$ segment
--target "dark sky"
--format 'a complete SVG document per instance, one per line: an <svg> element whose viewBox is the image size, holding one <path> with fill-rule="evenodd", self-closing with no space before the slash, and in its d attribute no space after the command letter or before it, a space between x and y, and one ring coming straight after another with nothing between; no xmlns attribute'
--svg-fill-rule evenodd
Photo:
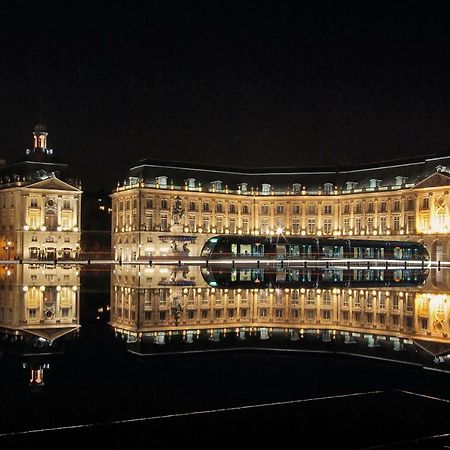
<svg viewBox="0 0 450 450"><path fill-rule="evenodd" d="M450 153L450 17L443 3L402 1L321 2L281 1L153 1L25 2L3 2L0 18L0 135L3 157L9 161L19 158L30 144L33 124L42 120L49 128L49 146L81 176L85 189L112 188L140 158L148 157L237 166L295 166L344 164L421 155Z"/></svg>

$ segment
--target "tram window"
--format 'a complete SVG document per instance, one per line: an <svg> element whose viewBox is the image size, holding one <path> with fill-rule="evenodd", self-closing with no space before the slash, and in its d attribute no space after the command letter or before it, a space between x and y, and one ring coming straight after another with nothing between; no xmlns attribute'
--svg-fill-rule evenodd
<svg viewBox="0 0 450 450"><path fill-rule="evenodd" d="M234 243L235 244L231 244L231 251L232 255L237 255L238 251L238 245Z"/></svg>
<svg viewBox="0 0 450 450"><path fill-rule="evenodd" d="M252 272L252 280L256 282L257 283L264 280L264 273L263 269L253 269Z"/></svg>
<svg viewBox="0 0 450 450"><path fill-rule="evenodd" d="M251 270L247 269L243 269L241 270L240 271L240 277L239 275L240 281L251 281Z"/></svg>
<svg viewBox="0 0 450 450"><path fill-rule="evenodd" d="M325 246L327 247L323 247L323 253L325 257L334 258L338 258L343 257L343 253L344 249L343 246Z"/></svg>
<svg viewBox="0 0 450 450"><path fill-rule="evenodd" d="M397 282L401 281L403 277L403 273L402 270L395 270L393 274L393 281ZM395 298L394 301L394 305L397 300L397 306L398 304L398 298ZM396 307L395 309L397 309Z"/></svg>
<svg viewBox="0 0 450 450"><path fill-rule="evenodd" d="M236 269L232 269L230 276L231 281L233 282L237 281L237 271Z"/></svg>
<svg viewBox="0 0 450 450"><path fill-rule="evenodd" d="M249 256L251 255L251 244L241 244L240 247L240 255Z"/></svg>
<svg viewBox="0 0 450 450"><path fill-rule="evenodd" d="M253 254L256 256L260 256L264 255L264 246L259 243L255 243L253 246Z"/></svg>
<svg viewBox="0 0 450 450"><path fill-rule="evenodd" d="M313 280L312 279L312 273L310 269L306 270L303 270L302 275L302 281L304 282Z"/></svg>
<svg viewBox="0 0 450 450"><path fill-rule="evenodd" d="M396 259L401 259L402 257L402 249L399 247L394 247L393 252L393 257Z"/></svg>
<svg viewBox="0 0 450 450"><path fill-rule="evenodd" d="M297 269L293 269L289 271L288 276L289 281L294 282L292 281L298 282L299 280L300 271Z"/></svg>

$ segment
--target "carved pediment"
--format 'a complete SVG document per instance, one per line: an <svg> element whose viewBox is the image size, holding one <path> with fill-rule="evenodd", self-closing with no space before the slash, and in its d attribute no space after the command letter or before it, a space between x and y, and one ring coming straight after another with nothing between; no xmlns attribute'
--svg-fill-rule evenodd
<svg viewBox="0 0 450 450"><path fill-rule="evenodd" d="M46 179L31 184L27 186L27 188L34 189L44 189L61 190L77 192L82 192L77 188L53 176Z"/></svg>
<svg viewBox="0 0 450 450"><path fill-rule="evenodd" d="M427 352L434 356L436 356L449 353L450 351L450 344L448 343L443 343L439 342L422 340L418 339L413 339L414 343Z"/></svg>
<svg viewBox="0 0 450 450"><path fill-rule="evenodd" d="M31 327L29 328L23 328L23 331L45 339L51 341L55 340L61 337L77 330L81 326L77 325L72 326L56 327L42 328L44 327L38 328Z"/></svg>
<svg viewBox="0 0 450 450"><path fill-rule="evenodd" d="M417 188L428 188L444 186L450 186L450 177L447 173L441 172L436 172L423 180L417 183L414 187Z"/></svg>

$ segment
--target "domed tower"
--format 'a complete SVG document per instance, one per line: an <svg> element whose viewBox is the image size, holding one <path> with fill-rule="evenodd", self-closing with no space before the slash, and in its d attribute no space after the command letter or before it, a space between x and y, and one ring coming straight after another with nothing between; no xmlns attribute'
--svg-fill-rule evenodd
<svg viewBox="0 0 450 450"><path fill-rule="evenodd" d="M46 126L43 124L36 124L33 130L34 144L33 150L36 152L47 153L47 138L48 134Z"/></svg>

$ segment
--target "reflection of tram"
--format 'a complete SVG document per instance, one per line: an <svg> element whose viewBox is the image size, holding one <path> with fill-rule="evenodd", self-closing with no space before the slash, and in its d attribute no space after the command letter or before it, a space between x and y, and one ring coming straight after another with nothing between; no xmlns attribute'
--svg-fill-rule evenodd
<svg viewBox="0 0 450 450"><path fill-rule="evenodd" d="M201 252L201 256L212 259L221 258L247 257L260 258L313 259L383 259L429 261L429 255L426 249L422 244L414 242L398 241L364 240L302 237L291 237L286 238L282 236L266 238L266 237L243 235L218 235L207 240Z"/></svg>
<svg viewBox="0 0 450 450"><path fill-rule="evenodd" d="M385 287L418 286L426 281L428 274L428 270L408 269L387 270L365 269L348 269L344 270L311 268L287 268L283 269L269 268L244 268L218 269L210 268L202 268L202 275L209 286L221 288L257 288L280 287L291 288L302 287L321 288L332 287Z"/></svg>

